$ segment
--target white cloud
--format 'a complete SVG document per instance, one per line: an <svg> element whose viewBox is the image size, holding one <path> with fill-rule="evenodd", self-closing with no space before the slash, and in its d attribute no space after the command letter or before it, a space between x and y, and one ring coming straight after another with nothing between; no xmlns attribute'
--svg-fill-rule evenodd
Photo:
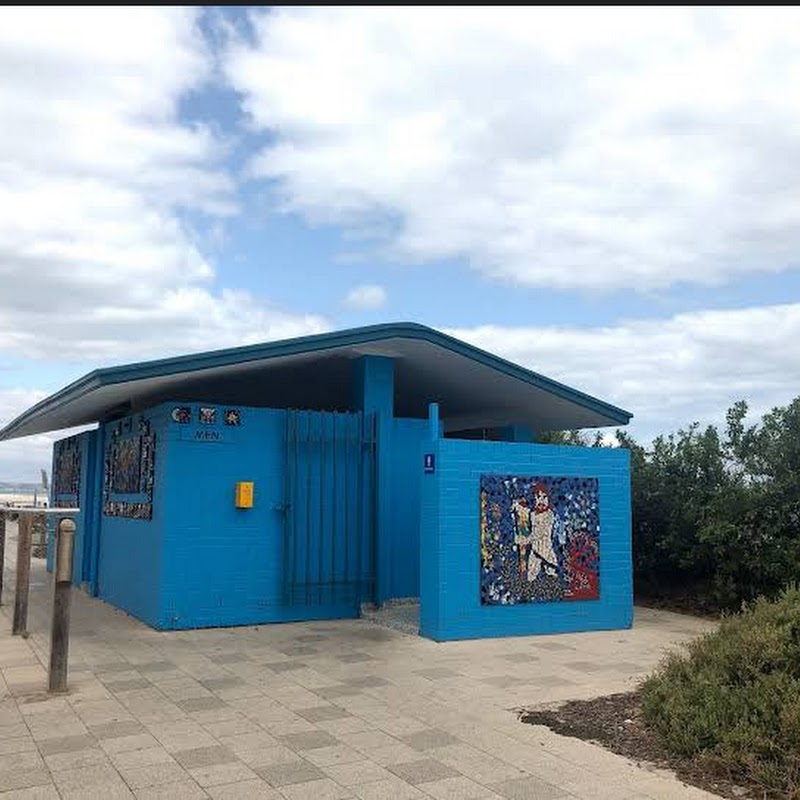
<svg viewBox="0 0 800 800"><path fill-rule="evenodd" d="M93 367L119 363L126 360L165 356L280 339L326 331L330 326L324 318L313 314L291 314L260 304L248 292L225 289L215 296L200 287L165 287L156 303L140 307L109 304L66 309L49 315L42 309L42 327L34 333L24 329L31 319L31 313L12 308L0 319L0 349L34 357L47 357L91 362Z"/></svg>
<svg viewBox="0 0 800 800"><path fill-rule="evenodd" d="M495 279L559 287L663 287L680 281L714 283L748 272L777 271L796 265L800 244L800 204L795 196L800 174L800 12L796 9L615 9L599 8L501 9L288 8L253 14L254 43L241 39L227 53L226 70L254 127L271 133L273 141L252 163L252 174L274 182L284 207L318 220L374 231L376 220L385 222L382 243L394 257L410 260L462 257Z"/></svg>
<svg viewBox="0 0 800 800"><path fill-rule="evenodd" d="M38 435L0 444L0 481L36 483L40 480L40 469L45 469L49 475L51 470L52 452L52 442L68 435L73 431L68 430L52 434ZM0 388L0 429L28 408L43 399L48 394L44 391L18 388ZM74 431L86 429L78 428Z"/></svg>
<svg viewBox="0 0 800 800"><path fill-rule="evenodd" d="M368 284L355 287L349 291L344 300L344 304L347 308L355 310L376 310L382 307L385 303L388 295L382 286Z"/></svg>
<svg viewBox="0 0 800 800"><path fill-rule="evenodd" d="M291 315L270 308L245 292L219 291L214 284L214 270L198 247L189 219L210 230L236 210L235 184L224 167L227 145L205 125L183 123L178 113L181 99L210 79L214 61L197 26L196 12L185 8L40 8L0 8L0 15L0 217L0 350L20 356L118 361L319 330L326 322L311 315Z"/></svg>
<svg viewBox="0 0 800 800"><path fill-rule="evenodd" d="M724 423L724 411L737 400L746 399L756 415L800 397L800 351L795 343L800 340L800 303L725 311L704 311L681 314L665 320L637 320L601 328L481 326L447 331L453 335L633 412L632 430L644 437L667 432L694 421Z"/></svg>

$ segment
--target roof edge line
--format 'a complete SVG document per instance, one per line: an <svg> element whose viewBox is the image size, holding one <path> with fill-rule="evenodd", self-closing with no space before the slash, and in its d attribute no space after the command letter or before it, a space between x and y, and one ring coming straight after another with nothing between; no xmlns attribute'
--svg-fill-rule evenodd
<svg viewBox="0 0 800 800"><path fill-rule="evenodd" d="M403 327L414 328L426 328L416 323L387 323L363 328L349 329L244 346L171 357L104 368L96 369L45 398L15 418L0 430L0 441L14 438L13 433L24 423L34 420L55 405L76 400L93 390L130 381L164 376L169 373L169 367L179 364L186 364L182 372L225 366L235 362L232 357L237 354L247 353L248 359L238 359L240 363L257 360L264 354L264 350L285 348L286 352L275 355L291 355L309 350L307 345L316 340L336 338L346 339L353 338L360 339L369 331L382 334L370 340L392 338L391 329ZM321 350L348 345L348 341L333 341L317 349ZM202 362L210 360L223 363L195 365L198 360ZM147 374L131 376L131 372L147 369ZM361 336L353 337L357 331Z"/></svg>
<svg viewBox="0 0 800 800"><path fill-rule="evenodd" d="M319 351L394 338L410 339L428 342L497 370L509 376L550 392L608 418L612 424L627 424L633 417L632 413L554 380L429 326L408 322L393 322L242 346L97 369L78 379L25 411L0 430L0 441L15 438L15 432L23 425L33 421L51 409L67 402L72 402L97 389L122 383L159 377L176 372L188 372L227 366L269 358L296 355L314 350Z"/></svg>
<svg viewBox="0 0 800 800"><path fill-rule="evenodd" d="M443 332L428 328L427 330L443 340L447 348L457 353L480 361L484 364L537 387L546 389L566 399L603 414L622 424L627 424L633 417L632 413L547 377L535 371L517 364Z"/></svg>

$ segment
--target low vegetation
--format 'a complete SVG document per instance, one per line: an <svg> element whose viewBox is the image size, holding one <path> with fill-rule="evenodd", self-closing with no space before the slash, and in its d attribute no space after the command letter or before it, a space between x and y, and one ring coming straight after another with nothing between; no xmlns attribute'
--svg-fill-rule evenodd
<svg viewBox="0 0 800 800"><path fill-rule="evenodd" d="M686 651L671 655L638 692L584 702L584 707L559 709L550 723L585 738L587 716L604 735L591 734L619 752L651 759L674 768L686 779L730 796L800 799L800 490L800 397L787 406L775 409L749 424L747 404L740 402L729 409L724 428L693 426L656 438L646 447L621 430L616 438L631 454L634 580L638 597L696 611L743 610L724 617L719 629L691 643ZM544 442L603 447L603 441L575 431L542 436ZM627 714L641 735L620 738L619 713Z"/></svg>
<svg viewBox="0 0 800 800"><path fill-rule="evenodd" d="M725 770L733 779L761 787L766 796L800 800L800 588L787 588L776 601L760 599L739 614L724 619L719 629L689 644L686 654L672 654L643 685L641 694L643 715L648 725L654 729L673 753L707 763L710 772Z"/></svg>

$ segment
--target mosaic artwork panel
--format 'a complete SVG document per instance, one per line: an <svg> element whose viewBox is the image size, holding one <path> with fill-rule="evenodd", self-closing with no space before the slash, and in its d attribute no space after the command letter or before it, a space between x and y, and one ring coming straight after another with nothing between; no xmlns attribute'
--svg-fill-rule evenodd
<svg viewBox="0 0 800 800"><path fill-rule="evenodd" d="M199 410L199 422L202 424L216 424L217 409L213 407L201 407Z"/></svg>
<svg viewBox="0 0 800 800"><path fill-rule="evenodd" d="M53 490L54 496L68 495L77 498L80 492L81 460L79 441L76 436L55 443L54 485Z"/></svg>
<svg viewBox="0 0 800 800"><path fill-rule="evenodd" d="M241 414L240 410L236 409L226 409L224 413L224 421L225 425L230 426L239 426L241 423Z"/></svg>
<svg viewBox="0 0 800 800"><path fill-rule="evenodd" d="M600 599L599 574L599 483L597 478L577 477L482 475L480 484L481 600L482 605L510 605L522 603Z"/></svg>
<svg viewBox="0 0 800 800"><path fill-rule="evenodd" d="M140 419L138 425L138 434L133 436L123 435L124 429L121 423L110 433L105 452L104 467L104 515L109 516L148 520L152 519L155 472L155 435L146 419ZM121 494L136 495L135 500L129 497L121 500L117 495Z"/></svg>

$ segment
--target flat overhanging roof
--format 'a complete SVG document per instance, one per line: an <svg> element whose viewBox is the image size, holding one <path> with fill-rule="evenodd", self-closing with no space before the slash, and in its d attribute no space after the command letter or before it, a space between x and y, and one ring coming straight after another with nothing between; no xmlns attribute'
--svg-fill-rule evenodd
<svg viewBox="0 0 800 800"><path fill-rule="evenodd" d="M446 431L486 428L515 424L538 430L563 430L628 424L633 414L433 329L412 322L379 325L96 370L39 402L0 431L0 441L112 419L166 401L199 401L260 407L344 410L352 406L353 360L365 355L385 356L395 360L395 415L401 417L425 417L429 402L438 402Z"/></svg>

